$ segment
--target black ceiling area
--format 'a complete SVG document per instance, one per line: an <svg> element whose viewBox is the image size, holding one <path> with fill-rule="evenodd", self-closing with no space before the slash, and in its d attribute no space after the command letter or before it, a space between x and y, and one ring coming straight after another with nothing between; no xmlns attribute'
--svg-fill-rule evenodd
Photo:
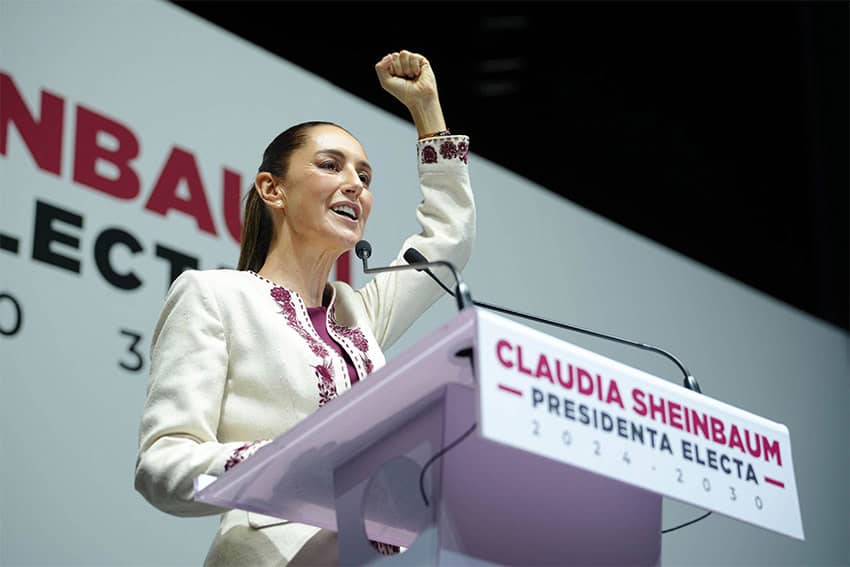
<svg viewBox="0 0 850 567"><path fill-rule="evenodd" d="M850 283L849 179L848 2L706 2L581 2L191 2L173 3L409 121L407 111L383 90L367 71L387 52L406 49L427 55L435 70L448 126L453 132L469 134L475 153L629 229L838 327L848 329Z"/></svg>

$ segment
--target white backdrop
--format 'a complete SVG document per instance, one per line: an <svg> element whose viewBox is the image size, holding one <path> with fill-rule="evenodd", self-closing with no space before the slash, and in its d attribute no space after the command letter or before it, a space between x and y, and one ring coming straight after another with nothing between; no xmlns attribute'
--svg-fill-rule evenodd
<svg viewBox="0 0 850 567"><path fill-rule="evenodd" d="M374 266L390 261L403 237L417 228L413 214L417 201L413 126L168 4L155 2L73 2L0 0L0 133L6 142L0 163L0 337L0 565L198 565L216 528L217 518L179 519L157 511L132 490L137 428L145 392L149 338L170 279L173 252L195 257L200 268L235 265L238 249L225 223L223 171L239 176L245 189L268 142L286 126L312 118L340 122L360 138L375 168L375 207L367 234L374 247ZM850 460L850 342L847 333L816 320L606 221L475 155L475 132L471 132L471 172L479 210L479 239L465 278L477 298L664 346L682 358L710 396L783 423L790 428L807 542L799 542L718 516L664 537L664 564L835 565L847 563ZM663 358L537 326L543 330L678 383L679 375ZM454 303L444 298L388 354L390 358L452 315ZM86 177L86 160L98 146L102 155L128 151L130 136L138 140L138 153L123 170L101 158ZM664 525L682 522L700 511L667 502ZM184 212L189 201L200 211L203 192L213 226L204 226ZM173 209L155 213L148 204L156 186ZM104 133L86 142L94 120L120 137ZM123 290L118 281L130 273L138 277L138 287ZM371 67L362 76L380 89ZM105 187L120 187L128 193L116 197ZM355 265L355 285L364 282Z"/></svg>

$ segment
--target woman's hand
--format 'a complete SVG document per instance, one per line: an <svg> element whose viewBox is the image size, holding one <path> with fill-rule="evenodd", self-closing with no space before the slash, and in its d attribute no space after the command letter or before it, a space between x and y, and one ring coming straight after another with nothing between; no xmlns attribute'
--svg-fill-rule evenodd
<svg viewBox="0 0 850 567"><path fill-rule="evenodd" d="M401 102L410 110L420 136L446 129L445 123L439 101L435 76L428 60L422 55L404 50L388 54L374 66L382 87Z"/></svg>
<svg viewBox="0 0 850 567"><path fill-rule="evenodd" d="M435 76L428 61L424 56L404 50L388 54L375 65L376 72L382 87L405 105L409 109L420 106L437 97L437 88Z"/></svg>

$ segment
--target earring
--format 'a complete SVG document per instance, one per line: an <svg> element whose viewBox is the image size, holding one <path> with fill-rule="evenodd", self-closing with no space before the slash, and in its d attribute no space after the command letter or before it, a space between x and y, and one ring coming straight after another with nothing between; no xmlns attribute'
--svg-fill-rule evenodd
<svg viewBox="0 0 850 567"><path fill-rule="evenodd" d="M283 200L280 199L275 202L275 204L279 207L283 207Z"/></svg>

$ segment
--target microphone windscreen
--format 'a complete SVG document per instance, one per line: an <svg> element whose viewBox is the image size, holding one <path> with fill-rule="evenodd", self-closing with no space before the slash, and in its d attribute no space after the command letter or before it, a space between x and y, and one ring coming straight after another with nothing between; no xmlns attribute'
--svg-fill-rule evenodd
<svg viewBox="0 0 850 567"><path fill-rule="evenodd" d="M355 248L355 252L356 256L362 260L368 259L371 255L372 251L372 248L369 242L365 240L361 240L357 242Z"/></svg>
<svg viewBox="0 0 850 567"><path fill-rule="evenodd" d="M405 260L410 264L427 263L429 262L417 249L411 247L406 250L403 256Z"/></svg>

